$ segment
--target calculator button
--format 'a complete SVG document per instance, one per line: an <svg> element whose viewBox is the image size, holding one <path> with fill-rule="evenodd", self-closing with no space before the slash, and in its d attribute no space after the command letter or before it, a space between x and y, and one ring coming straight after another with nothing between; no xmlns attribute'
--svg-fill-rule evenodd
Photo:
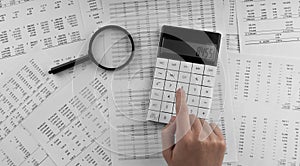
<svg viewBox="0 0 300 166"><path fill-rule="evenodd" d="M192 68L192 73L200 74L203 75L204 71L204 65L202 64L193 63Z"/></svg>
<svg viewBox="0 0 300 166"><path fill-rule="evenodd" d="M177 85L177 91L180 87L181 88L187 93L189 89L189 84L185 83L178 82Z"/></svg>
<svg viewBox="0 0 300 166"><path fill-rule="evenodd" d="M188 107L189 111L189 114L194 114L196 117L198 113L198 107L193 106L189 105Z"/></svg>
<svg viewBox="0 0 300 166"><path fill-rule="evenodd" d="M198 96L200 96L201 92L201 86L199 85L195 85L191 84L189 87L189 89L188 94Z"/></svg>
<svg viewBox="0 0 300 166"><path fill-rule="evenodd" d="M156 67L166 69L168 64L168 59L162 58L157 58L156 65Z"/></svg>
<svg viewBox="0 0 300 166"><path fill-rule="evenodd" d="M164 91L163 97L163 101L174 102L175 102L175 92L172 92Z"/></svg>
<svg viewBox="0 0 300 166"><path fill-rule="evenodd" d="M201 96L205 97L212 98L213 94L213 89L210 87L204 87L204 85L201 89Z"/></svg>
<svg viewBox="0 0 300 166"><path fill-rule="evenodd" d="M166 80L175 81L177 81L178 77L178 71L176 71L168 70L166 73Z"/></svg>
<svg viewBox="0 0 300 166"><path fill-rule="evenodd" d="M181 61L180 67L180 71L185 72L186 72L190 73L192 69L192 63L188 62L185 62Z"/></svg>
<svg viewBox="0 0 300 166"><path fill-rule="evenodd" d="M197 106L199 105L199 100L200 98L198 96L188 95L187 103L188 105Z"/></svg>
<svg viewBox="0 0 300 166"><path fill-rule="evenodd" d="M165 69L157 68L156 67L154 74L154 78L156 78L165 79L166 75L166 70Z"/></svg>
<svg viewBox="0 0 300 166"><path fill-rule="evenodd" d="M214 85L214 77L207 76L203 76L202 86L203 85L204 86L213 87Z"/></svg>
<svg viewBox="0 0 300 166"><path fill-rule="evenodd" d="M206 108L210 108L211 107L212 99L210 98L201 97L200 99L200 103L199 107Z"/></svg>
<svg viewBox="0 0 300 166"><path fill-rule="evenodd" d="M168 69L173 70L174 70L178 71L180 66L180 61L169 59L168 65Z"/></svg>
<svg viewBox="0 0 300 166"><path fill-rule="evenodd" d="M168 102L162 102L162 106L161 110L162 112L166 112L172 114L173 112L173 105L175 104Z"/></svg>
<svg viewBox="0 0 300 166"><path fill-rule="evenodd" d="M154 89L152 89L151 94L151 99L162 100L163 92L162 90Z"/></svg>
<svg viewBox="0 0 300 166"><path fill-rule="evenodd" d="M179 75L178 82L180 82L189 83L190 81L190 73L180 72L179 71Z"/></svg>
<svg viewBox="0 0 300 166"><path fill-rule="evenodd" d="M198 118L201 118L206 119L208 117L209 109L202 108L198 108Z"/></svg>
<svg viewBox="0 0 300 166"><path fill-rule="evenodd" d="M202 83L202 75L196 74L192 73L194 74L191 74L191 79L190 83L192 84L201 85Z"/></svg>
<svg viewBox="0 0 300 166"><path fill-rule="evenodd" d="M171 118L172 114L161 112L159 118L159 122L162 123L167 123L165 124L169 123L169 122Z"/></svg>
<svg viewBox="0 0 300 166"><path fill-rule="evenodd" d="M213 78L216 74L217 67L209 65L207 65L205 66L204 75L213 76Z"/></svg>
<svg viewBox="0 0 300 166"><path fill-rule="evenodd" d="M165 81L161 79L155 79L154 78L152 87L155 89L159 89L163 90L164 86L164 83Z"/></svg>
<svg viewBox="0 0 300 166"><path fill-rule="evenodd" d="M149 109L147 116L147 120L158 122L159 118L159 112L154 111L150 110Z"/></svg>
<svg viewBox="0 0 300 166"><path fill-rule="evenodd" d="M161 110L160 106L161 108L161 101L156 100L152 100L151 98L149 105L149 109L152 110L156 111L160 111Z"/></svg>
<svg viewBox="0 0 300 166"><path fill-rule="evenodd" d="M175 92L176 88L176 82L170 81L166 81L165 83L164 90L171 91L171 92Z"/></svg>

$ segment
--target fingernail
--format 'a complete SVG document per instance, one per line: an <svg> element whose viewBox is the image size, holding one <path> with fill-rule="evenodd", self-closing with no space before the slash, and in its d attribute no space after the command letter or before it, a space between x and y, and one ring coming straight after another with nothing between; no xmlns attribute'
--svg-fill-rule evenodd
<svg viewBox="0 0 300 166"><path fill-rule="evenodd" d="M177 91L177 93L181 93L182 92L182 88L179 88Z"/></svg>

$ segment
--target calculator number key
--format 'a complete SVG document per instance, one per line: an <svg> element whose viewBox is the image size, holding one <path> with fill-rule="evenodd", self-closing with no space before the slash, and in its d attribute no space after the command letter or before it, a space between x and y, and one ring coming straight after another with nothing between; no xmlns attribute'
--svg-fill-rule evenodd
<svg viewBox="0 0 300 166"><path fill-rule="evenodd" d="M178 71L180 67L180 61L176 61L176 60L169 59L168 65L168 69L171 70L173 70Z"/></svg>
<svg viewBox="0 0 300 166"><path fill-rule="evenodd" d="M163 92L162 90L154 89L152 89L151 94L151 99L162 100Z"/></svg>
<svg viewBox="0 0 300 166"><path fill-rule="evenodd" d="M213 77L207 76L203 76L202 86L203 85L204 86L213 87L214 86L214 82L215 78Z"/></svg>
<svg viewBox="0 0 300 166"><path fill-rule="evenodd" d="M158 122L159 118L159 112L154 111L150 110L149 109L147 116L147 120Z"/></svg>
<svg viewBox="0 0 300 166"><path fill-rule="evenodd" d="M168 102L162 102L161 112L162 110L162 112L166 112L172 114L173 112L173 105L175 104Z"/></svg>
<svg viewBox="0 0 300 166"><path fill-rule="evenodd" d="M159 89L163 90L164 86L164 80L160 79L155 79L154 78L152 87L155 89Z"/></svg>
<svg viewBox="0 0 300 166"><path fill-rule="evenodd" d="M191 77L190 73L180 72L179 75L178 82L189 83L190 81L190 75Z"/></svg>
<svg viewBox="0 0 300 166"><path fill-rule="evenodd" d="M160 123L165 123L165 124L169 123L169 122L171 118L172 114L161 112L160 111L159 120Z"/></svg>
<svg viewBox="0 0 300 166"><path fill-rule="evenodd" d="M204 66L205 65L201 64L194 63L192 67L192 73L199 74L203 75L204 71Z"/></svg>
<svg viewBox="0 0 300 166"><path fill-rule="evenodd" d="M209 65L207 65L205 66L204 75L205 75L214 77L216 74L217 67Z"/></svg>
<svg viewBox="0 0 300 166"><path fill-rule="evenodd" d="M178 77L178 71L168 70L166 73L166 80L173 81L177 81Z"/></svg>
<svg viewBox="0 0 300 166"><path fill-rule="evenodd" d="M199 107L206 108L210 108L211 107L212 99L211 98L207 98L204 97L200 98L200 103Z"/></svg>
<svg viewBox="0 0 300 166"><path fill-rule="evenodd" d="M198 96L200 96L201 90L201 86L199 85L195 85L191 84L189 87L189 89L188 94Z"/></svg>
<svg viewBox="0 0 300 166"><path fill-rule="evenodd" d="M213 88L209 87L205 87L203 86L201 90L201 96L209 98L212 98L213 94Z"/></svg>
<svg viewBox="0 0 300 166"><path fill-rule="evenodd" d="M198 96L188 95L187 103L188 105L197 106L199 105L199 97Z"/></svg>
<svg viewBox="0 0 300 166"><path fill-rule="evenodd" d="M157 58L156 65L156 67L164 69L166 69L168 64L168 59L162 58Z"/></svg>
<svg viewBox="0 0 300 166"><path fill-rule="evenodd" d="M163 97L163 101L171 102L175 102L175 92L164 91Z"/></svg>
<svg viewBox="0 0 300 166"><path fill-rule="evenodd" d="M166 70L165 69L157 68L156 67L154 74L154 78L165 79L166 75Z"/></svg>
<svg viewBox="0 0 300 166"><path fill-rule="evenodd" d="M197 117L199 118L203 118L204 119L208 118L209 110L210 109L202 108L198 108L198 113Z"/></svg>
<svg viewBox="0 0 300 166"><path fill-rule="evenodd" d="M192 84L201 85L202 83L202 75L197 74L193 74L191 75L191 79L190 83Z"/></svg>
<svg viewBox="0 0 300 166"><path fill-rule="evenodd" d="M171 91L171 92L175 92L176 88L176 82L170 81L166 81L165 83L164 90Z"/></svg>
<svg viewBox="0 0 300 166"><path fill-rule="evenodd" d="M161 101L156 100L152 100L151 98L149 105L149 109L151 110L160 111L161 109Z"/></svg>
<svg viewBox="0 0 300 166"><path fill-rule="evenodd" d="M192 69L192 63L188 62L181 61L180 67L180 71L185 72L186 72L190 73Z"/></svg>

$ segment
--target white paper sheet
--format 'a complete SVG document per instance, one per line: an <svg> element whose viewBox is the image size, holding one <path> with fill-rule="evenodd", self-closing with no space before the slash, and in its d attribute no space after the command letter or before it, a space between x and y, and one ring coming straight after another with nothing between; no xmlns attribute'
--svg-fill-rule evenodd
<svg viewBox="0 0 300 166"><path fill-rule="evenodd" d="M23 0L15 1L5 0L1 0L0 3L0 9L9 7L16 6L27 2L34 1L32 0Z"/></svg>
<svg viewBox="0 0 300 166"><path fill-rule="evenodd" d="M256 1L251 1L237 0L237 6L238 18L239 30L241 45L241 52L249 54L253 53L257 54L270 55L276 55L280 56L282 55L290 57L298 57L298 52L300 40L300 35L299 30L300 26L299 7L300 5L298 0L294 0L278 1L274 0Z"/></svg>
<svg viewBox="0 0 300 166"><path fill-rule="evenodd" d="M300 160L299 155L299 138L300 122L298 117L300 116L299 109L300 97L299 99L300 90L299 86L300 80L300 59L292 59L276 57L271 58L268 56L259 55L231 54L230 59L231 73L230 78L233 80L232 85L235 109L235 115L238 149L238 161L237 165L298 165Z"/></svg>
<svg viewBox="0 0 300 166"><path fill-rule="evenodd" d="M299 112L291 111L280 109L277 105L257 103L249 103L245 102L245 103L236 104L237 108L235 108L241 112L236 119L237 129L239 133L238 138L239 160L238 165L299 165L300 160L299 159L300 152L299 147L299 133L300 127Z"/></svg>
<svg viewBox="0 0 300 166"><path fill-rule="evenodd" d="M68 46L83 41L87 35L84 32L79 5L77 0L59 1L37 0L33 0L26 2L4 7L0 9L0 23L1 29L0 34L1 38L0 43L0 59L9 58L9 57L22 55L30 52L36 45L40 45L41 48L45 50L51 49L62 46ZM56 56L55 54L51 57L60 58L67 58L63 55Z"/></svg>
<svg viewBox="0 0 300 166"><path fill-rule="evenodd" d="M95 30L99 28L103 23L103 9L102 0L80 0L79 2L81 11L82 19L85 31L91 33Z"/></svg>
<svg viewBox="0 0 300 166"><path fill-rule="evenodd" d="M111 129L112 149L116 152L112 154L113 165L161 165L165 163L161 156L160 133L161 125L145 121L147 112L148 104L149 91L151 87L152 79L153 66L156 59L156 47L158 43L159 30L161 25L166 24L184 26L213 31L224 32L221 10L222 6L222 1L178 1L174 2L168 1L145 1L141 2L131 1L103 1L104 12L106 21L123 26L133 35L137 48L133 61L126 68L121 71L116 73L113 77L111 94L109 96L110 102L110 106L115 108L111 110ZM226 156L226 161L235 161L234 148ZM233 134L228 131L228 140L233 140ZM233 124L231 118L229 123Z"/></svg>
<svg viewBox="0 0 300 166"><path fill-rule="evenodd" d="M97 66L90 63L87 69L76 77L73 81L58 92L50 97L44 104L39 107L37 111L24 121L23 125L43 147L48 154L57 165L73 165L80 164L84 165L91 162L101 165L111 165L111 161L109 153L106 149L109 148L109 131L108 120L107 95L107 91L105 83L107 78L106 72L104 71L95 72Z"/></svg>
<svg viewBox="0 0 300 166"><path fill-rule="evenodd" d="M45 55L50 57L49 67L48 71L52 67L65 62L79 57L87 38L90 33L83 26L83 22L86 18L82 17L79 2L83 5L87 5L90 1L87 0L83 1L74 0L64 1L48 1L44 0L40 1L36 0L32 0L28 1L11 1L10 4L0 9L0 13L5 13L3 19L0 24L3 28L3 32L1 38L1 43L0 50L5 48L7 50L0 53L0 77L11 70L15 70L12 67L28 55L41 50L45 51ZM19 15L16 18L11 15L14 11ZM33 10L30 14L26 14L29 10ZM4 4L8 4L8 2L0 1ZM30 42L35 45L31 47ZM14 51L18 49L18 54ZM67 72L72 72L72 70L68 70Z"/></svg>
<svg viewBox="0 0 300 166"><path fill-rule="evenodd" d="M300 91L299 87L300 77L300 68L298 59L288 59L275 57L271 58L267 56L252 55L242 54L231 54L230 57L231 75L233 94L233 98L238 101L260 102L267 103L274 103L279 105L281 109L291 110L298 111L300 107L300 96L299 98Z"/></svg>
<svg viewBox="0 0 300 166"><path fill-rule="evenodd" d="M91 143L81 149L71 142L67 147L68 155L77 154L68 161L69 157L62 161L59 151L62 152L61 147L57 146L51 147L50 145L46 146L44 142L40 142L43 137L35 137L29 130L22 125L23 121L30 121L35 124L38 119L47 116L35 116L40 104L44 102L47 104L52 98L48 100L44 99L50 97L54 91L63 86L73 77L72 70L60 73L54 76L46 74L51 67L77 57L85 51L84 47L86 42L85 39L90 32L83 28L82 19L86 19L81 14L79 7L79 1L81 5L93 4L90 0L82 1L73 0L65 1L32 1L9 2L9 6L5 1L1 1L0 9L0 13L6 13L7 15L14 11L21 12L18 18L3 17L4 20L0 21L0 24L10 29L17 29L16 25L20 26L21 30L21 35L16 41L12 40L5 41L5 37L1 36L6 45L0 45L3 46L12 47L16 44L22 45L25 41L28 42L33 39L38 41L32 43L36 45L31 47L26 47L18 54L3 52L9 57L3 57L0 61L0 71L11 81L9 78L14 70L18 69L19 63L24 64L34 51L38 53L33 60L42 61L39 65L43 72L43 81L37 80L41 86L31 88L34 92L27 98L23 96L24 101L18 101L23 104L19 105L15 103L12 105L21 107L15 111L9 116L1 115L1 121L4 117L8 119L0 124L1 138L0 144L6 144L12 138L20 137L20 141L26 145L26 148L20 148L19 142L7 144L14 148L1 147L1 160L0 165L41 165L50 166L66 164L71 165L76 165L81 164L86 165L90 164L111 165L111 160L107 148L102 145L110 146L109 131L103 127L97 118L107 113L107 106L102 108L101 104L94 104L92 110L99 110L104 112L89 113L83 114L81 119L76 124L80 123L85 124L77 129L83 129L78 134L76 129L73 135L83 135L82 131L88 132L94 131L93 136L96 134L101 135L97 138L93 138ZM21 75L25 74L26 80L15 79L17 83L33 79L29 76L36 76L41 77L34 70L28 70L29 74L22 72ZM83 68L79 67L76 68L77 75L82 70L86 69L86 65L93 67L94 64L84 63ZM46 108L47 113L53 113L56 111L51 109L54 103ZM65 137L70 136L70 133L62 133L55 138ZM28 37L27 24L32 28L30 32L34 35ZM16 89L24 90L26 93L31 91L23 87L19 88L16 84ZM0 107L5 110L1 113L11 113L6 108ZM12 91L12 95L19 95L19 91ZM33 12L27 15L23 12L31 10ZM1 93L2 98L7 95L6 93ZM24 137L22 131L30 136ZM69 94L60 94L62 98ZM43 54L37 51L43 49ZM17 25L13 21L19 21ZM6 100L1 102L9 103ZM1 85L5 83L1 80ZM46 24L49 24L48 30ZM58 84L52 80L58 81ZM4 2L6 5L1 6ZM67 124L67 121L62 122ZM89 131L86 131L86 126ZM24 157L22 153L27 156ZM29 129L34 130L34 128Z"/></svg>
<svg viewBox="0 0 300 166"><path fill-rule="evenodd" d="M1 105L2 113L12 113L7 117L1 114L1 119L4 122L0 124L1 138L0 144L5 144L13 137L20 137L20 141L24 142L27 149L32 149L32 151L26 151L26 157L19 155L17 150L25 150L18 148L18 141L15 146L9 145L17 148L8 148L4 146L0 148L2 153L0 165L12 163L17 165L22 164L22 165L38 163L42 165L69 165L97 163L103 165L111 165L111 161L108 149L110 141L108 127L103 127L103 119L99 120L102 116L108 116L107 102L107 95L103 94L104 95L99 102L93 104L90 109L94 111L82 113L82 117L72 123L69 127L75 124L77 127L75 131L66 129L69 132L61 132L55 137L56 141L60 139L69 143L63 150L72 151L69 155L75 155L68 161L67 157L62 161L61 157L63 153L57 153L62 151L61 147L57 145L53 147L40 140L43 139L34 129L40 120L45 120L49 114L54 115L56 112L54 105L61 106L57 103L67 102L68 96L73 99L73 105L78 107L78 109L83 109L77 96L72 96L77 87L83 88L85 84L89 84L92 80L85 77L78 77L79 81L75 81L62 90L57 90L67 82L71 81L69 78L76 75L69 73L64 73L57 76L48 75L47 72L51 63L50 59L42 53L38 53L32 60L41 61L38 66L42 69L38 70L31 65L25 64L26 60L17 65L16 69L21 68L13 73L6 74L14 79L9 78L0 83L6 85L1 91ZM74 144L67 138L63 140L73 132L72 136L76 135L73 139L77 136L90 133L92 138L86 140L91 142L87 144L81 143L85 146L78 147L78 144ZM94 77L93 72L89 68L95 69L94 63L87 63L84 71L78 71L78 73L83 72L83 76ZM52 122L58 125L69 122L67 118L58 120L59 117L52 116ZM12 96L16 96L19 102L15 102L11 105L20 107L15 110L14 108L7 109L5 104L12 103ZM20 130L24 131L30 135L30 140L35 140L35 143L27 142L27 137L22 136ZM79 110L72 109L68 114L66 110L59 112L70 118L73 110L75 112ZM86 92L80 95L83 95L90 100L92 95ZM27 89L23 82L27 82L32 86L31 90ZM23 127L23 122L26 126L29 120L31 127ZM19 92L24 92L29 93L25 96L21 96ZM26 80L22 80L14 75L20 76L24 76ZM106 77L105 71L98 76ZM38 84L34 84L28 80L38 81ZM81 67L77 67L75 71L83 69ZM44 58L37 58L43 54ZM25 59L32 57L28 55ZM100 84L104 81L94 83ZM22 66L29 66L28 69ZM7 95L8 100L4 99ZM104 107L101 102L105 103ZM5 83L10 81L10 84ZM9 86L9 89L4 88ZM89 107L86 101L87 107Z"/></svg>
<svg viewBox="0 0 300 166"><path fill-rule="evenodd" d="M225 10L224 11L224 15L226 18L225 27L226 25L226 40L227 50L231 52L236 52L236 53L240 52L240 44L238 30L237 18L236 9L236 1L234 0L225 0L224 3Z"/></svg>
<svg viewBox="0 0 300 166"><path fill-rule="evenodd" d="M43 155L44 151L31 135L21 124L25 120L31 116L38 109L36 108L48 99L59 87L63 85L66 80L64 79L54 78L53 76L46 74L48 66L51 61L42 51L35 54L29 55L22 62L14 63L14 71L6 75L0 82L1 89L0 90L0 123L1 165L17 165L24 164L24 162L34 162L29 160L36 157L37 162L42 160L41 158L48 160L48 155ZM36 151L41 151L40 155L37 155ZM44 58L36 58L40 56L44 56Z"/></svg>
<svg viewBox="0 0 300 166"><path fill-rule="evenodd" d="M33 138L29 132L20 125L3 141L0 144L0 153L1 165L18 165L22 166L39 165L44 165L55 166L55 165L52 160L47 154L37 141Z"/></svg>

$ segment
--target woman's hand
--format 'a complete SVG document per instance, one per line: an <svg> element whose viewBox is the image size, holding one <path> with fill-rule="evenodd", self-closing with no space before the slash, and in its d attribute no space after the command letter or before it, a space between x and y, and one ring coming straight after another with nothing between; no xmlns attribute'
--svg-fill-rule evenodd
<svg viewBox="0 0 300 166"><path fill-rule="evenodd" d="M214 124L208 124L205 120L199 119L193 115L189 115L184 91L180 88L176 93L176 118L172 117L169 124L162 130L162 135L163 155L165 159L169 166L221 166L223 160L226 147L225 143L224 138L218 126ZM175 141L175 135L176 137L176 144Z"/></svg>

